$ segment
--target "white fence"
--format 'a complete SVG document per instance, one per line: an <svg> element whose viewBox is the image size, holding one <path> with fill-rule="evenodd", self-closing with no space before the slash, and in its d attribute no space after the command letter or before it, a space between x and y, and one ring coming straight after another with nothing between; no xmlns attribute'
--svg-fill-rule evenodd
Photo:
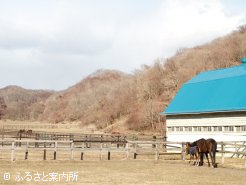
<svg viewBox="0 0 246 185"><path fill-rule="evenodd" d="M88 152L99 153L99 159L102 160L103 159L103 155L107 154L107 159L110 160L111 158L111 153L123 153L126 159L131 159L129 158L137 159L137 156L144 155L152 155L154 160L159 160L161 155L179 155L181 160L185 160L186 158L184 151L183 153L185 142L171 142L149 141L128 141L123 145L119 147L115 144L109 143L99 142L96 144L91 145L87 145L89 141L85 142L75 143L72 141L65 141L43 140L0 140L1 145L0 150L3 151L9 152L11 161L16 160L15 154L18 152L22 152L25 154L23 159L27 160L30 153L37 153L42 154L43 160L47 160L47 152L53 152L53 160L57 160L57 153L62 151L70 155L69 160L75 160L74 156L74 152L80 152L80 160L84 160L84 154ZM244 167L246 167L246 142L218 142L218 155L216 156L221 156L221 164L225 164L225 157L231 157L244 158ZM65 160L67 159L61 156L61 160Z"/></svg>

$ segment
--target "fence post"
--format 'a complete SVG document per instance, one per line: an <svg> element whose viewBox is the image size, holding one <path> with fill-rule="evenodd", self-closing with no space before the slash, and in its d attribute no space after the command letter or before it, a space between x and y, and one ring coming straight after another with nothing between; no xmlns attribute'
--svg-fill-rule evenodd
<svg viewBox="0 0 246 185"><path fill-rule="evenodd" d="M129 143L127 142L125 147L126 155L126 159L130 158L129 157Z"/></svg>
<svg viewBox="0 0 246 185"><path fill-rule="evenodd" d="M135 143L134 146L134 159L136 159L137 155L137 143Z"/></svg>
<svg viewBox="0 0 246 185"><path fill-rule="evenodd" d="M155 145L156 151L155 161L156 160L160 159L159 158L159 146L158 145L160 144L156 143Z"/></svg>
<svg viewBox="0 0 246 185"><path fill-rule="evenodd" d="M44 153L43 160L46 160L46 143L44 143Z"/></svg>
<svg viewBox="0 0 246 185"><path fill-rule="evenodd" d="M185 152L184 151L185 147L185 143L182 142L181 153L181 160L185 160L186 156L185 158Z"/></svg>
<svg viewBox="0 0 246 185"><path fill-rule="evenodd" d="M81 152L81 160L83 160L83 152Z"/></svg>
<svg viewBox="0 0 246 185"><path fill-rule="evenodd" d="M40 134L38 134L36 133L35 139L38 140L40 139ZM39 143L37 142L35 142L35 146L36 148L39 147Z"/></svg>
<svg viewBox="0 0 246 185"><path fill-rule="evenodd" d="M2 131L2 145L3 147L4 134L4 124L3 122Z"/></svg>
<svg viewBox="0 0 246 185"><path fill-rule="evenodd" d="M92 142L91 133L89 136L89 142L90 140L89 144L89 148L91 148L92 143L91 140Z"/></svg>
<svg viewBox="0 0 246 185"><path fill-rule="evenodd" d="M111 144L108 144L108 160L110 160L110 154L111 150L110 152L111 146Z"/></svg>
<svg viewBox="0 0 246 185"><path fill-rule="evenodd" d="M26 161L28 157L28 152L29 142L27 140L26 146L25 159Z"/></svg>
<svg viewBox="0 0 246 185"><path fill-rule="evenodd" d="M83 154L84 148L85 143L83 141L82 145L81 158L81 160L83 160L83 156L84 152Z"/></svg>
<svg viewBox="0 0 246 185"><path fill-rule="evenodd" d="M156 136L154 134L153 138L152 142L153 140L152 148L156 148L156 144L153 143L156 142Z"/></svg>
<svg viewBox="0 0 246 185"><path fill-rule="evenodd" d="M23 139L22 138L22 133L20 133L19 140ZM21 147L21 142L19 142L19 147Z"/></svg>
<svg viewBox="0 0 246 185"><path fill-rule="evenodd" d="M221 163L224 164L225 158L224 160L225 156L225 146L223 142L221 142L221 153L222 151L221 157L221 161L222 159Z"/></svg>
<svg viewBox="0 0 246 185"><path fill-rule="evenodd" d="M88 148L87 138L87 134L85 137L86 144L85 142L86 145L86 148Z"/></svg>
<svg viewBox="0 0 246 185"><path fill-rule="evenodd" d="M73 142L70 144L71 148L71 160L74 160L74 149L73 151L74 147L74 143Z"/></svg>
<svg viewBox="0 0 246 185"><path fill-rule="evenodd" d="M244 159L245 159L244 166L246 169L246 154L245 152Z"/></svg>
<svg viewBox="0 0 246 185"><path fill-rule="evenodd" d="M54 160L56 160L57 148L57 141L55 141L55 145L54 148L55 146L54 151Z"/></svg>
<svg viewBox="0 0 246 185"><path fill-rule="evenodd" d="M14 161L15 159L15 155L14 157L15 153L15 142L12 142L11 155L11 161Z"/></svg>
<svg viewBox="0 0 246 185"><path fill-rule="evenodd" d="M236 153L240 151L240 146L237 146L237 142L235 142L235 152L238 159L240 156L240 154L238 153Z"/></svg>
<svg viewBox="0 0 246 185"><path fill-rule="evenodd" d="M100 143L100 160L104 159L103 158L102 153L103 143Z"/></svg>
<svg viewBox="0 0 246 185"><path fill-rule="evenodd" d="M120 136L117 136L117 148L119 148L120 144L119 145L120 140Z"/></svg>

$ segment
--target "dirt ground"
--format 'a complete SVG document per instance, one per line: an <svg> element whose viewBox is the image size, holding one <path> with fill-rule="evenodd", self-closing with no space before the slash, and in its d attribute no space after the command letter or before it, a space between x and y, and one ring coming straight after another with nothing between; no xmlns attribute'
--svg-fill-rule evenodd
<svg viewBox="0 0 246 185"><path fill-rule="evenodd" d="M246 184L246 170L219 166L219 168L214 169L206 166L200 167L190 166L187 161L173 160L161 160L157 161L151 160L124 160L102 161L48 161L18 161L12 162L5 160L1 160L0 163L1 166L0 171L0 184L61 184L71 184L120 185L132 184L151 185L191 185L195 184L204 185L242 185ZM50 181L52 176L57 180L60 174L60 181ZM72 171L70 181L65 175ZM10 174L10 180L4 180L8 178L3 174ZM42 181L44 180L49 180L46 182ZM31 172L28 174L24 172Z"/></svg>

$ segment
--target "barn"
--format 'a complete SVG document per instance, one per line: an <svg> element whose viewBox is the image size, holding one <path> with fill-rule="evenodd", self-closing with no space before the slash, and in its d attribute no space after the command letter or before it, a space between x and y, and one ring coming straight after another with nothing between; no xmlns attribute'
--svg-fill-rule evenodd
<svg viewBox="0 0 246 185"><path fill-rule="evenodd" d="M246 58L241 59L242 64L238 66L203 72L199 74L184 84L173 99L167 108L161 114L166 115L166 128L167 140L172 141L193 141L202 137L207 138L212 137L219 141L246 141Z"/></svg>

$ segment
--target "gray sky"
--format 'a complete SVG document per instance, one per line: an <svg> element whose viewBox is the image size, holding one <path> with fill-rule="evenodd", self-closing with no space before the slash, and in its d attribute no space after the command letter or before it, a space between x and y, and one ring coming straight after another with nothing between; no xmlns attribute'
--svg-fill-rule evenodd
<svg viewBox="0 0 246 185"><path fill-rule="evenodd" d="M98 69L115 69L127 72L132 72L143 64L151 65L155 59L170 57L180 48L189 47L208 42L214 39L225 35L236 29L239 25L246 24L246 1L242 0L127 0L9 0L0 0L0 88L10 85L16 85L31 89L46 89L61 90L73 85L81 80L86 76Z"/></svg>

